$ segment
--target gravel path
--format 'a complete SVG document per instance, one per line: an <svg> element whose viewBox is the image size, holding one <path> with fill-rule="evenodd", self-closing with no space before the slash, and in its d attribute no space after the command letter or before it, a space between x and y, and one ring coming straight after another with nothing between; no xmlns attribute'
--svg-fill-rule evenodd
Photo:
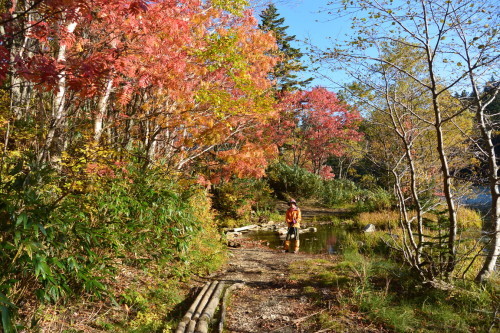
<svg viewBox="0 0 500 333"><path fill-rule="evenodd" d="M228 306L224 332L246 333L267 332L279 333L316 332L389 332L377 327L355 313L349 311L345 312L333 305L335 296L332 290L322 290L324 297L320 302L309 299L303 292L303 286L289 276L289 265L295 261L305 261L309 259L326 258L326 255L300 254L285 253L262 246L257 242L243 241L241 248L231 249L229 262L225 269L212 278L224 281L229 285L243 282L245 286L233 292ZM327 314L329 318L334 318L334 323L322 323L320 317ZM329 261L336 259L328 256Z"/></svg>

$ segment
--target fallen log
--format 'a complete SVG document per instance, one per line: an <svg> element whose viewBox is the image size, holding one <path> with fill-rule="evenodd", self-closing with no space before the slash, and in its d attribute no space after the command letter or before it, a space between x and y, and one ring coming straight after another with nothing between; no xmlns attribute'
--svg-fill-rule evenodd
<svg viewBox="0 0 500 333"><path fill-rule="evenodd" d="M184 333L186 327L190 321L200 301L205 294L209 287L210 283L208 282L207 282L202 289L191 306L186 313L180 322L177 329L174 333Z"/></svg>
<svg viewBox="0 0 500 333"><path fill-rule="evenodd" d="M238 289L244 286L244 283L236 283L227 288L226 290L223 299L221 307L222 308L221 313L221 318L219 324L218 332L221 333L223 332L226 314L227 303L230 295L235 289Z"/></svg>
<svg viewBox="0 0 500 333"><path fill-rule="evenodd" d="M239 232L241 231L253 229L258 227L258 225L249 225L247 226L241 227L232 229L233 232Z"/></svg>
<svg viewBox="0 0 500 333"><path fill-rule="evenodd" d="M220 300L220 296L224 287L224 282L219 282L209 302L203 311L202 315L199 318L196 328L195 333L207 333L209 324L213 316L218 305Z"/></svg>
<svg viewBox="0 0 500 333"><path fill-rule="evenodd" d="M207 291L198 305L185 331L187 333L193 333L196 327L196 324L211 296L218 283L218 281L213 281L210 285L209 289Z"/></svg>

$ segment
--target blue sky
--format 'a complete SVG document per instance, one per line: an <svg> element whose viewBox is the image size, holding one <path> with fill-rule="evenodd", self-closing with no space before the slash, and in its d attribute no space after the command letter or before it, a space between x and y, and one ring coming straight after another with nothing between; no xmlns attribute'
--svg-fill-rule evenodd
<svg viewBox="0 0 500 333"><path fill-rule="evenodd" d="M299 42L294 46L300 48L303 53L307 54L307 46L303 41L309 40L311 44L324 49L331 45L329 38L338 39L345 39L345 35L351 32L349 19L345 18L340 18L334 13L328 14L326 6L327 0L291 0L289 1L275 1L275 4L281 17L285 18L285 25L289 26L287 31L289 35L295 35ZM316 77L310 86L324 86L334 91L338 90L338 87L333 86L332 82L324 78ZM334 77L337 81L342 74L337 72L332 74L327 68L323 68L318 71L324 75L330 77ZM307 55L303 59L307 64ZM312 69L313 65L307 65Z"/></svg>
<svg viewBox="0 0 500 333"><path fill-rule="evenodd" d="M285 18L285 24L289 27L287 31L289 35L295 35L298 41L295 46L300 48L304 54L308 54L308 47L303 41L309 40L312 45L324 50L335 42L341 42L356 37L356 30L351 29L351 15L342 16L335 9L327 7L327 3L331 2L338 8L341 1L329 0L253 0L266 7L265 3L274 2L281 17ZM319 68L318 73L324 77L316 77L311 86L323 86L335 92L340 90L338 84L345 84L354 80L341 71L332 72L326 65ZM461 61L458 57L446 52L441 43L441 55L437 56L449 58L435 63L435 69L444 81L455 80L459 75L462 69L453 64ZM477 3L494 14L499 7L498 0L482 0ZM484 75L484 81L488 81L493 73L498 73L498 68L488 68ZM454 87L455 91L459 92L463 89L468 89L468 81L465 81ZM384 26L384 22L379 22L379 29L391 30L389 22ZM498 15L491 21L483 21L492 26L498 22ZM446 38L453 40L454 35L451 31ZM315 67L309 64L306 57L302 60L311 68ZM400 0L395 0L394 3L404 3ZM363 13L357 13L358 18ZM371 53L368 48L366 52Z"/></svg>

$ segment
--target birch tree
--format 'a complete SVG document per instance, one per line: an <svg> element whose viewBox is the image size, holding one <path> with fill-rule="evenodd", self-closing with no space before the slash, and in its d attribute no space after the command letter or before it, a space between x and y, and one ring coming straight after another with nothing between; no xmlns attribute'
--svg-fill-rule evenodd
<svg viewBox="0 0 500 333"><path fill-rule="evenodd" d="M454 190L456 186L455 171L451 164L447 146L445 126L467 111L466 107L456 109L452 112L444 107L447 98L454 92L468 86L471 75L479 83L494 74L498 67L498 43L496 27L498 23L498 3L493 1L452 0L448 1L424 0L413 2L360 0L356 1L343 1L341 5L331 2L330 6L336 6L339 14L352 14L352 26L358 33L355 39L348 40L322 52L321 59L332 64L340 60L344 64L350 63L350 72L356 72L361 63L383 64L410 80L414 86L421 88L429 100L433 116L430 122L435 137L429 142L439 157L441 187L446 203L448 225L447 230L447 249L445 271L448 278L455 268L457 261L457 200ZM396 61L383 58L376 46L385 43L391 43L417 51L424 65L418 75L400 66ZM498 192L498 185L494 175L490 180L492 192ZM488 128L483 126L485 131L487 137ZM490 173L495 171L493 166ZM495 251L491 252L495 258ZM477 109L482 109L478 104Z"/></svg>

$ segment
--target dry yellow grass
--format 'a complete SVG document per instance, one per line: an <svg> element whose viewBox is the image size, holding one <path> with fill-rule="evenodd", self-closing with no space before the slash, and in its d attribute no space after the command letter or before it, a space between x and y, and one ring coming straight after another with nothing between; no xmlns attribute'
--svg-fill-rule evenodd
<svg viewBox="0 0 500 333"><path fill-rule="evenodd" d="M382 210L384 211L366 212L360 214L357 219L360 225L363 226L367 224L373 224L378 228L384 229L391 228L395 228L399 227L399 212L395 210ZM482 219L480 214L475 210L464 207L459 207L457 213L459 228L464 229L477 228L481 228L482 224ZM424 217L433 221L437 220L436 214L428 213ZM413 210L408 212L409 217L413 217L416 214Z"/></svg>
<svg viewBox="0 0 500 333"><path fill-rule="evenodd" d="M358 221L360 225L373 224L378 228L385 229L389 227L394 228L399 226L398 219L399 221L399 212L392 210L383 210L385 211L367 212L361 213L358 217Z"/></svg>

